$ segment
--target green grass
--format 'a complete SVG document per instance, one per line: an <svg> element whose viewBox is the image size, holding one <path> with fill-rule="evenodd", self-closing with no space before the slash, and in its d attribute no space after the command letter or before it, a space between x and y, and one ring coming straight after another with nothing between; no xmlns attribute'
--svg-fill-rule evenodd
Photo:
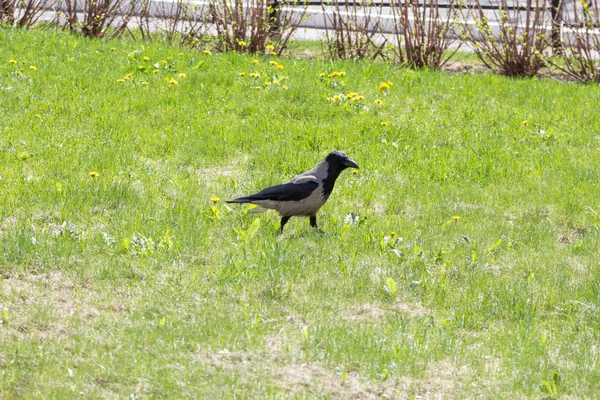
<svg viewBox="0 0 600 400"><path fill-rule="evenodd" d="M446 398L594 398L600 390L599 347L600 272L599 268L600 88L544 80L512 80L490 74L462 75L395 69L384 64L277 59L285 68L277 71L268 58L229 54L209 55L159 44L91 41L51 31L23 31L0 29L0 309L0 397L7 398L249 398L441 397ZM343 173L330 200L317 215L324 235L310 229L307 219L292 219L280 238L276 213L248 214L245 208L210 202L213 196L228 200L283 181L313 166L334 148L344 150L362 166L359 173ZM353 91L365 96L363 101L329 104L326 98ZM279 76L280 86L238 74L256 72ZM385 96L377 88L385 80L394 84ZM330 79L318 76L344 70L346 77ZM261 218L257 233L248 230L255 218ZM348 223L349 213L359 214L360 222ZM130 72L131 79L117 83Z"/></svg>

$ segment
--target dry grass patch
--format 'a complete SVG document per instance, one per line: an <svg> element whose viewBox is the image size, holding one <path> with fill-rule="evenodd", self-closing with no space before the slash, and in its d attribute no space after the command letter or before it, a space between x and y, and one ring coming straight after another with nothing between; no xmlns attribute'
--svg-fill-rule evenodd
<svg viewBox="0 0 600 400"><path fill-rule="evenodd" d="M449 61L443 68L444 71L457 74L467 74L484 73L490 71L482 63L466 61Z"/></svg>
<svg viewBox="0 0 600 400"><path fill-rule="evenodd" d="M279 385L295 396L303 394L309 394L313 396L335 399L373 399L378 398L379 391L376 385L366 382L355 372L341 376L330 370L322 367L314 363L296 364L286 365L278 369L275 373L274 378L277 379Z"/></svg>
<svg viewBox="0 0 600 400"><path fill-rule="evenodd" d="M83 319L88 324L100 318L101 312L98 308L99 303L97 293L90 291L85 283L74 282L61 272L56 271L40 274L6 274L0 283L0 308L6 309L8 317L4 323L8 326L0 331L0 338L18 337L43 341L58 339L65 339L72 335L75 328L69 325L69 319ZM109 310L120 310L123 306L114 302L110 305Z"/></svg>
<svg viewBox="0 0 600 400"><path fill-rule="evenodd" d="M232 159L224 165L218 166L213 166L195 169L192 169L188 171L198 177L198 182L209 186L219 182L223 179L234 179L239 180L242 175L242 171L244 171L243 165L248 161L248 156L244 154L238 154L238 157Z"/></svg>
<svg viewBox="0 0 600 400"><path fill-rule="evenodd" d="M477 380L472 369L466 365L461 365L458 361L449 359L443 359L428 364L421 378L401 378L394 384L396 396L391 398L398 398L407 399L411 398L422 399L450 399L469 398L469 393L474 388L465 386L465 382L471 382L469 386L480 385L472 381ZM491 382L488 387L481 390L475 390L476 393L484 393L492 387Z"/></svg>
<svg viewBox="0 0 600 400"><path fill-rule="evenodd" d="M283 363L284 352L277 345L273 346L267 345L264 352L258 353L235 351L224 349L215 352L203 351L197 355L201 363L220 370L230 371L245 377L247 381L254 381L258 380L270 382L294 397L313 396L334 399L371 399L378 398L379 390L376 385L365 381L355 372L345 375L341 375L316 363Z"/></svg>
<svg viewBox="0 0 600 400"><path fill-rule="evenodd" d="M398 300L393 303L384 305L372 304L364 304L352 306L352 307L342 314L344 319L350 322L374 322L379 321L386 317L394 317L403 316L413 318L419 318L429 315L431 311L418 303L411 303Z"/></svg>

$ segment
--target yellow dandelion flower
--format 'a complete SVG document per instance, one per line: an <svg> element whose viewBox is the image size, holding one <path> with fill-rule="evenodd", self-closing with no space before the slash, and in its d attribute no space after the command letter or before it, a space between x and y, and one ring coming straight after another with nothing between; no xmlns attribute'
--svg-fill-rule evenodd
<svg viewBox="0 0 600 400"><path fill-rule="evenodd" d="M271 85L271 82L266 81L265 84L266 88L267 87Z"/></svg>
<svg viewBox="0 0 600 400"><path fill-rule="evenodd" d="M277 66L278 64L278 62L274 61L270 61L269 64L273 66Z"/></svg>
<svg viewBox="0 0 600 400"><path fill-rule="evenodd" d="M23 75L22 74L22 71L18 71L17 74L19 76Z"/></svg>
<svg viewBox="0 0 600 400"><path fill-rule="evenodd" d="M210 55L208 56L212 55L212 52L210 50L206 49L202 52L206 55Z"/></svg>
<svg viewBox="0 0 600 400"><path fill-rule="evenodd" d="M17 157L21 160L25 160L31 158L30 153L26 152L28 151L22 151L24 152L19 152L17 153Z"/></svg>
<svg viewBox="0 0 600 400"><path fill-rule="evenodd" d="M387 83L389 87L393 86L393 83L391 81L387 81Z"/></svg>
<svg viewBox="0 0 600 400"><path fill-rule="evenodd" d="M35 114L35 116L39 119L41 119L43 117L39 114Z"/></svg>
<svg viewBox="0 0 600 400"><path fill-rule="evenodd" d="M329 78L334 78L339 76L339 73L335 71L328 75Z"/></svg>
<svg viewBox="0 0 600 400"><path fill-rule="evenodd" d="M112 52L116 51L116 48L115 47L111 47L110 50L110 51L114 51Z"/></svg>
<svg viewBox="0 0 600 400"><path fill-rule="evenodd" d="M273 56L277 55L277 53L273 51L272 50L269 54Z"/></svg>
<svg viewBox="0 0 600 400"><path fill-rule="evenodd" d="M130 73L126 74L125 78L130 79L133 75L133 73Z"/></svg>
<svg viewBox="0 0 600 400"><path fill-rule="evenodd" d="M254 89L260 89L263 87L256 85L258 86L254 86Z"/></svg>
<svg viewBox="0 0 600 400"><path fill-rule="evenodd" d="M335 101L341 101L341 96L339 95L335 95L331 98Z"/></svg>
<svg viewBox="0 0 600 400"><path fill-rule="evenodd" d="M241 77L243 77L247 74L244 72L240 72L239 75Z"/></svg>
<svg viewBox="0 0 600 400"><path fill-rule="evenodd" d="M346 97L350 99L354 97L358 96L358 93L354 92L351 92L347 94Z"/></svg>
<svg viewBox="0 0 600 400"><path fill-rule="evenodd" d="M167 60L161 60L161 64L165 65L168 64Z"/></svg>
<svg viewBox="0 0 600 400"><path fill-rule="evenodd" d="M398 234L394 231L392 231L390 235L392 236L392 237L397 235Z"/></svg>
<svg viewBox="0 0 600 400"><path fill-rule="evenodd" d="M357 96L356 96L351 99L351 101L356 102L360 101L364 99L364 96L359 96L361 95Z"/></svg>
<svg viewBox="0 0 600 400"><path fill-rule="evenodd" d="M160 71L158 69L154 69L153 71L152 69L152 73L156 74L157 73Z"/></svg>
<svg viewBox="0 0 600 400"><path fill-rule="evenodd" d="M213 196L210 198L211 202L215 203L215 204L220 201L220 198L216 196Z"/></svg>
<svg viewBox="0 0 600 400"><path fill-rule="evenodd" d="M276 47L270 44L266 46L266 49L270 51L273 51L275 48Z"/></svg>
<svg viewBox="0 0 600 400"><path fill-rule="evenodd" d="M388 90L391 85L387 82L384 82L379 85L378 90L381 94L382 93L386 90Z"/></svg>
<svg viewBox="0 0 600 400"><path fill-rule="evenodd" d="M254 78L258 78L260 77L260 73L256 72L252 72L254 73L250 73L250 77Z"/></svg>
<svg viewBox="0 0 600 400"><path fill-rule="evenodd" d="M149 82L145 81L143 81L142 80L141 85L149 85Z"/></svg>
<svg viewBox="0 0 600 400"><path fill-rule="evenodd" d="M117 83L121 83L125 82L125 79L121 78L117 80Z"/></svg>
<svg viewBox="0 0 600 400"><path fill-rule="evenodd" d="M285 67L281 64L279 64L274 67L279 70L283 70L284 68Z"/></svg>
<svg viewBox="0 0 600 400"><path fill-rule="evenodd" d="M459 221L461 218L460 216L456 216L456 215L451 218L455 221Z"/></svg>
<svg viewBox="0 0 600 400"><path fill-rule="evenodd" d="M100 174L98 172L94 171L91 171L87 174L92 178L98 178Z"/></svg>
<svg viewBox="0 0 600 400"><path fill-rule="evenodd" d="M144 56L143 59L144 61L148 61L151 59L147 56Z"/></svg>
<svg viewBox="0 0 600 400"><path fill-rule="evenodd" d="M383 101L379 99L376 99L375 102L377 105L382 105L383 103Z"/></svg>
<svg viewBox="0 0 600 400"><path fill-rule="evenodd" d="M17 62L15 59L12 59L8 62L14 65L18 63Z"/></svg>
<svg viewBox="0 0 600 400"><path fill-rule="evenodd" d="M178 85L178 81L176 79L172 78L170 78L168 82L170 83L168 84L174 85Z"/></svg>
<svg viewBox="0 0 600 400"><path fill-rule="evenodd" d="M279 86L280 84L280 82L279 81L275 79L274 81L273 79L273 84Z"/></svg>
<svg viewBox="0 0 600 400"><path fill-rule="evenodd" d="M35 70L33 71L38 70L36 69L38 68L33 65L32 64L29 68L32 70Z"/></svg>
<svg viewBox="0 0 600 400"><path fill-rule="evenodd" d="M259 64L259 61L256 59L254 59L250 61L252 62L250 63L255 64Z"/></svg>
<svg viewBox="0 0 600 400"><path fill-rule="evenodd" d="M282 85L282 89L284 90L288 90L288 86L284 85Z"/></svg>
<svg viewBox="0 0 600 400"><path fill-rule="evenodd" d="M354 175L358 174L358 170L354 169L352 171L353 176Z"/></svg>
<svg viewBox="0 0 600 400"><path fill-rule="evenodd" d="M247 45L248 44L244 41L238 41L238 45L241 47L246 47Z"/></svg>
<svg viewBox="0 0 600 400"><path fill-rule="evenodd" d="M520 123L524 126L527 126L528 125L528 121L526 120L525 120Z"/></svg>
<svg viewBox="0 0 600 400"><path fill-rule="evenodd" d="M382 121L381 124L381 126L385 126L384 127L389 125L389 122L387 121Z"/></svg>
<svg viewBox="0 0 600 400"><path fill-rule="evenodd" d="M21 64L26 65L27 63L27 61L25 60L21 60Z"/></svg>
<svg viewBox="0 0 600 400"><path fill-rule="evenodd" d="M145 70L146 67L143 65L139 65L138 68L138 70L142 71Z"/></svg>
<svg viewBox="0 0 600 400"><path fill-rule="evenodd" d="M187 75L183 72L181 72L177 75L181 78L187 78Z"/></svg>
<svg viewBox="0 0 600 400"><path fill-rule="evenodd" d="M327 75L324 73L320 73L319 76L321 78L323 78Z"/></svg>
<svg viewBox="0 0 600 400"><path fill-rule="evenodd" d="M346 75L347 74L343 71L339 72L338 71L338 75L341 77L345 77Z"/></svg>

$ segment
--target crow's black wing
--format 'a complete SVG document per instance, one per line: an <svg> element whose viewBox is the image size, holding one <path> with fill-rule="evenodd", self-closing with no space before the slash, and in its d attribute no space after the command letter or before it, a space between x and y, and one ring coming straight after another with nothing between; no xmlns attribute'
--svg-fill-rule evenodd
<svg viewBox="0 0 600 400"><path fill-rule="evenodd" d="M267 188L255 194L230 201L231 202L243 203L263 200L286 201L296 201L304 199L310 195L318 186L318 182L312 180L299 183L285 183Z"/></svg>

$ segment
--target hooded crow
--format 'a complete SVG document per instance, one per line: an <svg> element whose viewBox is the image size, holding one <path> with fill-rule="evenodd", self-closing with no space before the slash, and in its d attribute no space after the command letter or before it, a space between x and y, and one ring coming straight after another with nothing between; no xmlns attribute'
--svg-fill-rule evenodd
<svg viewBox="0 0 600 400"><path fill-rule="evenodd" d="M336 180L342 171L347 168L359 168L358 164L350 159L348 155L341 151L333 151L323 160L312 169L294 177L289 181L280 185L269 187L253 195L238 198L227 202L232 203L251 203L264 208L276 210L281 216L280 230L282 234L285 225L292 216L309 216L311 227L317 227L316 213L328 199L332 192Z"/></svg>

